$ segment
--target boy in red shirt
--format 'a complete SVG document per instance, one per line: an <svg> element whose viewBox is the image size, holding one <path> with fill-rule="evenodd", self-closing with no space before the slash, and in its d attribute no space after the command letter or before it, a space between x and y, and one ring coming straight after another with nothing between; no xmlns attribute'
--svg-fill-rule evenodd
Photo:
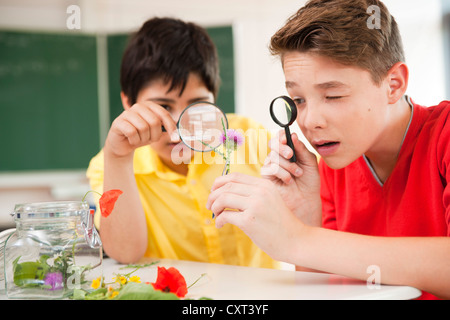
<svg viewBox="0 0 450 320"><path fill-rule="evenodd" d="M450 102L443 102L437 106L426 108L418 105L405 96L408 83L408 73L397 23L380 0L311 0L302 8L272 37L271 52L280 56L285 76L287 91L296 104L298 111L297 121L303 133L321 158L319 164L294 133L292 137L298 162L290 163L293 152L282 135L272 142L271 151L262 172L266 179L259 179L237 174L217 178L206 206L217 215L216 226L221 227L227 223L236 225L249 235L256 244L275 259L295 264L301 269L314 269L367 280L369 267L374 265L379 268L381 283L413 286L424 291L422 298L450 298L450 241L449 234L450 212ZM240 215L226 208L237 209Z"/></svg>

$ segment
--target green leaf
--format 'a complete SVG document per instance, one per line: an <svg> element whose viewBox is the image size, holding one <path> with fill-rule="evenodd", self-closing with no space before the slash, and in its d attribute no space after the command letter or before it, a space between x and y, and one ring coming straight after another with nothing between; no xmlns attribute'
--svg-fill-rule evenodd
<svg viewBox="0 0 450 320"><path fill-rule="evenodd" d="M84 300L86 296L87 291L80 289L74 289L73 292L72 296L70 298L74 300Z"/></svg>
<svg viewBox="0 0 450 320"><path fill-rule="evenodd" d="M44 276L42 272L41 265L39 262L24 262L22 263L16 263L14 270L14 283L18 286L23 286L37 281L35 280L42 280Z"/></svg>
<svg viewBox="0 0 450 320"><path fill-rule="evenodd" d="M98 288L100 289L95 290L88 294L86 294L84 299L87 300L104 300L108 298L106 294L107 294L107 288Z"/></svg>
<svg viewBox="0 0 450 320"><path fill-rule="evenodd" d="M180 300L175 294L163 292L159 290L155 290L151 284L147 284L130 282L125 285L120 291L119 295L115 296L115 300Z"/></svg>
<svg viewBox="0 0 450 320"><path fill-rule="evenodd" d="M108 298L107 295L107 289L105 288L101 288L91 291L92 290L74 289L72 295L69 295L70 299L77 300L105 300Z"/></svg>
<svg viewBox="0 0 450 320"><path fill-rule="evenodd" d="M14 283L18 286L25 286L30 287L42 285L42 281L44 278L45 274L49 271L50 267L47 262L50 256L46 255L42 255L38 261L34 262L27 261L29 262L18 263L19 257L13 261Z"/></svg>

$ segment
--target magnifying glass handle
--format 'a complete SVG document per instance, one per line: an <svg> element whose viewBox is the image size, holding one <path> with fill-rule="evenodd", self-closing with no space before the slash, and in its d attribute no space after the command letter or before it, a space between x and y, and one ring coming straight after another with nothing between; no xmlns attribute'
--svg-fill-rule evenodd
<svg viewBox="0 0 450 320"><path fill-rule="evenodd" d="M295 151L292 140L290 131L288 126L285 127L285 131L287 142L287 143L291 148L293 151L293 155L290 160L290 162L296 162L296 158Z"/></svg>

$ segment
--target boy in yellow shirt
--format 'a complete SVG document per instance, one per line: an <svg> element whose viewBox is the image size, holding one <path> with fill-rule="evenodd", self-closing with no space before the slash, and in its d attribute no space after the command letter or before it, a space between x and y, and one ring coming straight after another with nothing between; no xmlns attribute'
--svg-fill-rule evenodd
<svg viewBox="0 0 450 320"><path fill-rule="evenodd" d="M206 209L206 203L213 181L223 173L224 161L205 161L206 155L192 151L183 145L177 134L176 123L181 113L189 104L199 101L214 102L219 87L219 74L217 56L215 47L204 29L194 24L167 18L154 18L146 22L130 41L123 57L121 69L121 99L125 110L112 124L102 151L92 159L87 174L93 189L100 192L111 189L121 189L123 193L116 204L114 211L107 219L96 215L105 252L112 258L124 263L136 262L143 257L151 257L199 261L258 267L274 267L277 263L258 248L241 230L232 225L218 230L212 220L212 212ZM236 151L231 167L232 171L258 176L268 151L268 133L259 125L248 119L234 115L228 115L229 127L246 132L244 145ZM173 161L174 151L178 158Z"/></svg>

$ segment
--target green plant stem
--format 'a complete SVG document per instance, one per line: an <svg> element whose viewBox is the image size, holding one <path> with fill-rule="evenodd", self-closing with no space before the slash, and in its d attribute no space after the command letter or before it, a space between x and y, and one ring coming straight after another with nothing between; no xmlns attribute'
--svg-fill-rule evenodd
<svg viewBox="0 0 450 320"><path fill-rule="evenodd" d="M187 287L187 289L189 289L193 286L202 278L208 274L206 273L204 273L200 275L200 277L195 280L192 284Z"/></svg>
<svg viewBox="0 0 450 320"><path fill-rule="evenodd" d="M88 190L90 191L86 192L82 199L83 203L84 202L87 195L92 192L95 193L96 193L100 196L102 196L102 194L94 190Z"/></svg>

